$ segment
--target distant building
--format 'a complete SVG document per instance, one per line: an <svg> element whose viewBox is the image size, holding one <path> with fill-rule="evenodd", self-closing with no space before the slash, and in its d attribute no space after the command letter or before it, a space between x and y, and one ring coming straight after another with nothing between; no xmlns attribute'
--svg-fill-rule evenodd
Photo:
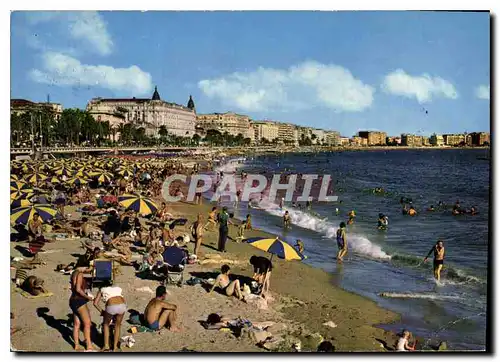
<svg viewBox="0 0 500 362"><path fill-rule="evenodd" d="M462 143L464 143L465 145L466 137L464 134L444 134L443 137L445 145L450 146L456 146Z"/></svg>
<svg viewBox="0 0 500 362"><path fill-rule="evenodd" d="M347 137L340 137L340 145L343 146L348 146L350 143L350 139Z"/></svg>
<svg viewBox="0 0 500 362"><path fill-rule="evenodd" d="M396 146L401 145L401 137L397 136L389 136L387 137L386 138L386 143L387 145L391 145Z"/></svg>
<svg viewBox="0 0 500 362"><path fill-rule="evenodd" d="M470 133L469 135L471 138L471 145L476 146L483 146L485 143L486 141L489 145L490 143L490 134L486 132L473 132L475 133Z"/></svg>
<svg viewBox="0 0 500 362"><path fill-rule="evenodd" d="M296 126L292 124L277 122L278 130L278 141L286 144L290 144L297 145L298 143L298 131Z"/></svg>
<svg viewBox="0 0 500 362"><path fill-rule="evenodd" d="M326 145L333 146L340 146L341 144L341 137L339 132L335 131L326 131L326 137L325 135Z"/></svg>
<svg viewBox="0 0 500 362"><path fill-rule="evenodd" d="M367 143L369 146L378 145L386 145L386 140L387 134L386 132L370 131L361 131L357 133L359 137L367 139Z"/></svg>
<svg viewBox="0 0 500 362"><path fill-rule="evenodd" d="M432 134L429 139L430 145L434 146L441 147L445 145L444 137L441 135Z"/></svg>
<svg viewBox="0 0 500 362"><path fill-rule="evenodd" d="M408 134L402 134L401 137L401 144L402 146L413 147L419 147L423 146L424 142L423 141L423 136Z"/></svg>
<svg viewBox="0 0 500 362"><path fill-rule="evenodd" d="M351 145L356 146L368 146L368 138L366 138L358 136L353 136L351 139Z"/></svg>
<svg viewBox="0 0 500 362"><path fill-rule="evenodd" d="M262 143L263 138L264 139L270 142L275 140L279 140L279 126L277 122L269 121L252 121L252 125L254 132L254 138L256 143Z"/></svg>
<svg viewBox="0 0 500 362"><path fill-rule="evenodd" d="M254 138L254 132L250 121L250 117L246 115L242 115L231 112L225 113L198 114L196 118L197 122L197 127L202 128L205 132L209 130L216 130L222 133L229 132L227 133L233 136L240 134L245 138L250 138L253 142Z"/></svg>
<svg viewBox="0 0 500 362"><path fill-rule="evenodd" d="M90 115L98 122L109 122L110 127L111 131L109 138L114 141L118 141L120 137L120 133L117 130L121 124L126 124L125 116L120 113L109 113L94 111L89 111Z"/></svg>
<svg viewBox="0 0 500 362"><path fill-rule="evenodd" d="M11 99L10 105L10 109L11 115L15 114L19 115L31 111L38 111L45 110L53 112L55 119L58 121L63 111L63 107L60 103L40 102L33 102L28 100L22 99Z"/></svg>
<svg viewBox="0 0 500 362"><path fill-rule="evenodd" d="M157 136L161 126L164 126L169 133L178 136L187 137L191 137L195 134L196 116L194 108L194 102L188 102L192 108L161 100L156 86L152 98L95 98L90 101L87 106L87 110L96 117L101 116L101 120L104 120L103 115L110 115L123 116L124 122L133 124L139 127L145 127L147 135L153 136ZM117 118L114 123L117 124Z"/></svg>

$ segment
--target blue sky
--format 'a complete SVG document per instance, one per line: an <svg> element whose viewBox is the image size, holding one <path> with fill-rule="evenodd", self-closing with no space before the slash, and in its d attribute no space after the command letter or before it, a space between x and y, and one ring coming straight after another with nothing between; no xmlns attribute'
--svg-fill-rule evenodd
<svg viewBox="0 0 500 362"><path fill-rule="evenodd" d="M62 103L64 107L84 107L92 97L150 97L156 84L163 100L185 104L192 93L199 113L232 111L249 115L254 119L271 119L339 131L347 137L362 129L384 130L393 136L405 132L421 134L482 131L489 131L490 22L489 13L435 12L115 12L14 12L11 18L11 97L43 101L50 94L51 101Z"/></svg>

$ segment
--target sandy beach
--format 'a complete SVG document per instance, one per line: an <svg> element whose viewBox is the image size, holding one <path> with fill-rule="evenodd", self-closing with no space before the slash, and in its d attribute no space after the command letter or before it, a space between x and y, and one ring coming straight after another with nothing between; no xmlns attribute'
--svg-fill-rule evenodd
<svg viewBox="0 0 500 362"><path fill-rule="evenodd" d="M396 336L374 326L378 324L389 323L399 318L396 314L378 307L374 302L336 287L327 273L295 261L285 261L274 258L271 282L271 298L266 309L215 293L210 294L200 285L168 286L168 301L178 305L180 313L179 321L182 331L176 333L165 330L161 334L148 332L133 334L136 342L132 348L123 348L123 352L166 351L190 350L208 352L260 352L268 350L290 351L294 342L301 341L303 350L314 350L321 339L332 341L338 351L384 351L382 344L393 346ZM44 279L46 287L53 295L48 297L32 299L25 298L15 290L15 285L11 282L11 312L15 315L11 325L19 330L11 336L11 348L15 351L61 352L72 351L69 299L69 277L55 271L56 264L73 262L78 254L83 254L81 239L66 239L47 244L40 256L46 264L28 272ZM251 277L253 270L248 261L251 255L269 256L249 245L228 241L227 247L228 253L221 255L216 251L217 237L216 232L207 232L199 264L186 266L185 280L192 276L216 276L222 263L230 264L234 276ZM273 322L274 326L269 329L277 342L268 344L267 348L257 346L256 340L248 336L237 337L228 332L204 329L198 321L205 320L210 313L219 313L226 317L233 318L240 316L255 322ZM123 289L128 308L142 312L159 282L137 278L133 267L121 265L119 273L115 277L115 284ZM178 203L172 206L173 214L185 216L190 221L183 227L176 228L176 233L181 234L187 232L197 213L207 214L211 205L194 205L186 203ZM89 305L93 322L97 328L93 328L93 340L97 347L102 347L102 337L99 327L102 321L96 309ZM132 335L129 331L130 325L125 320L122 326L122 336ZM22 256L16 247L20 243L11 243L11 256ZM264 236L264 232L252 230L246 233L245 237ZM230 237L236 238L236 227L230 226ZM80 217L76 211L69 209L72 218ZM323 325L331 321L335 327ZM16 271L11 268L11 277Z"/></svg>

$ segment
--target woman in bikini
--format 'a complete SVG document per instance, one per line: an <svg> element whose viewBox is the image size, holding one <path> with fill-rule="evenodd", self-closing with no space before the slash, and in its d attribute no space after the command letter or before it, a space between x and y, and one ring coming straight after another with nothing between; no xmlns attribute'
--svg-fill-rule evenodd
<svg viewBox="0 0 500 362"><path fill-rule="evenodd" d="M73 332L74 350L80 350L79 339L79 333L81 325L83 324L83 328L86 347L85 351L89 352L93 351L92 346L90 328L91 330L91 318L87 303L93 300L93 297L85 294L86 284L83 273L89 269L85 268L79 268L72 273L71 280L71 289L72 293L69 301L69 305L73 313L74 318L73 325Z"/></svg>
<svg viewBox="0 0 500 362"><path fill-rule="evenodd" d="M216 288L220 288L221 292L229 296L235 295L239 300L243 300L243 296L240 289L241 289L239 280L230 281L229 276L230 267L227 265L223 265L221 268L221 274L218 275L213 286L209 292L212 293Z"/></svg>
<svg viewBox="0 0 500 362"><path fill-rule="evenodd" d="M122 288L114 286L116 287L104 287L99 291L94 300L93 304L103 317L103 324L104 346L102 350L104 352L110 351L109 343L110 335L110 325L113 318L115 319L113 335L113 351L119 351L118 344L120 339L121 325L124 315L127 311L127 308L125 300L122 294ZM99 302L102 299L105 304L105 308L103 309L99 306Z"/></svg>

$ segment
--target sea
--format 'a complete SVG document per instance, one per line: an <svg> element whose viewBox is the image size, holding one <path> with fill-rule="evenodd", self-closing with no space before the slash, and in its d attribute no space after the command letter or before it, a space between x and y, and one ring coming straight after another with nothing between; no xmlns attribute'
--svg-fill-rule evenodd
<svg viewBox="0 0 500 362"><path fill-rule="evenodd" d="M329 195L339 196L335 202L320 202L314 199L309 210L286 201L281 209L277 200L262 199L256 208L249 208L248 203L242 202L235 206L231 200L224 201L239 220L251 213L253 226L278 235L293 246L298 238L303 241L307 258L303 262L331 273L331 284L374 300L380 306L400 314L401 318L398 322L380 327L398 333L406 327L419 339L419 347L425 349L444 340L451 350L482 350L486 349L487 315L487 286L489 249L490 163L484 159L485 150L454 149L450 150L406 150L379 150L276 154L227 160L215 170L225 175L256 174L314 174L331 176ZM346 222L351 209L356 213L355 223L346 227L349 252L342 265L336 262L337 247L335 237L340 222ZM434 280L432 270L432 255L425 264L423 259L438 239L443 240L446 252L443 272L439 283ZM401 197L409 198L419 214L413 218L402 214ZM463 208L477 207L478 215L452 215L451 208L458 200ZM379 212L389 217L389 227L383 231L376 228ZM283 230L282 216L288 209L293 224L289 230ZM383 193L373 193L373 188L383 188ZM432 204L436 211L426 211ZM440 200L445 206L437 208Z"/></svg>

